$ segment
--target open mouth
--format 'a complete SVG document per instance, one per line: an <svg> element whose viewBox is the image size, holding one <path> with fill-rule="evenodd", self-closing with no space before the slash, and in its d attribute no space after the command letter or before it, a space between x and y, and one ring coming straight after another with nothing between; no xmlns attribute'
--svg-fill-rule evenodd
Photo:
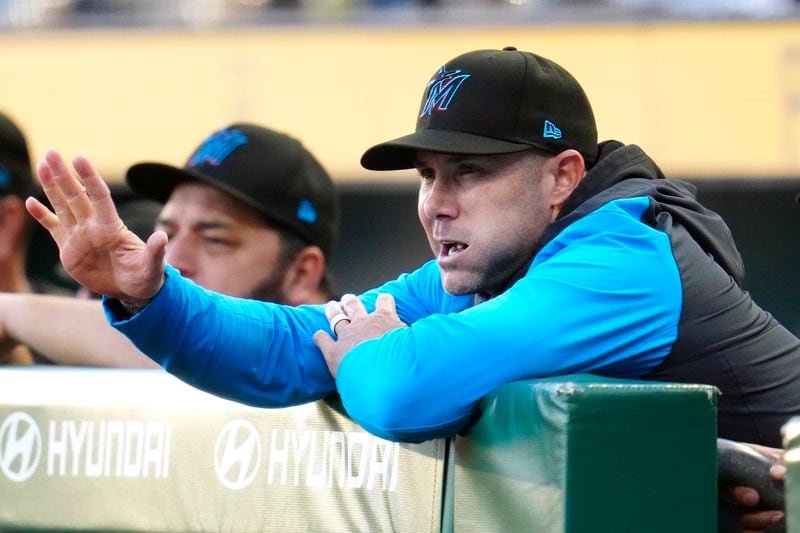
<svg viewBox="0 0 800 533"><path fill-rule="evenodd" d="M442 242L442 256L453 256L457 254L462 252L468 248L468 244L461 242Z"/></svg>

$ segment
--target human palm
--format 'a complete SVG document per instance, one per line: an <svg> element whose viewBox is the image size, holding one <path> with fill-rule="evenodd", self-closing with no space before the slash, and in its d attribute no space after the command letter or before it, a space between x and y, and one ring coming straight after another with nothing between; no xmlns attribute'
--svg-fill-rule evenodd
<svg viewBox="0 0 800 533"><path fill-rule="evenodd" d="M31 215L49 231L59 248L61 261L66 271L79 283L94 292L139 305L145 303L157 293L163 281L166 235L161 232L154 233L146 244L127 228L119 217L110 195L108 187L87 159L78 157L72 162L78 176L72 173L60 154L49 150L38 169L44 191L53 207L52 211L35 199L29 198L25 204Z"/></svg>

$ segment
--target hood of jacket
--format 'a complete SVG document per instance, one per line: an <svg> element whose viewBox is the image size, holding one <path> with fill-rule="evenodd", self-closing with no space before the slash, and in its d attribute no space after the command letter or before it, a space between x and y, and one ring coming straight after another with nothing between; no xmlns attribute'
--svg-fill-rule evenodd
<svg viewBox="0 0 800 533"><path fill-rule="evenodd" d="M546 231L539 245L539 249L569 225L608 202L618 199L646 196L653 200L653 217L665 212L672 216L673 222L684 227L695 241L727 272L741 285L744 275L744 265L729 228L718 214L702 206L696 199L696 187L687 181L667 179L653 160L637 145L624 145L617 141L606 141L599 145L599 158L563 206L558 218Z"/></svg>

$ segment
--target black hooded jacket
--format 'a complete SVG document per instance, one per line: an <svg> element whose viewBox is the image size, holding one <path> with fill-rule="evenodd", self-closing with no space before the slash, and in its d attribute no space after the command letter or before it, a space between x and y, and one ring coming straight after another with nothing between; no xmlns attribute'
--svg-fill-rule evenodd
<svg viewBox="0 0 800 533"><path fill-rule="evenodd" d="M683 181L666 179L655 163L637 146L608 141L600 145L599 159L563 207L559 218L547 230L539 246L544 245L572 223L612 200L644 196L653 199L643 221L667 234L680 272L683 301L677 339L666 359L643 379L714 385L720 390L718 428L720 437L781 447L780 427L793 415L800 415L800 340L754 303L741 285L744 275L743 263L728 227L719 215L705 208L696 201L694 185Z"/></svg>

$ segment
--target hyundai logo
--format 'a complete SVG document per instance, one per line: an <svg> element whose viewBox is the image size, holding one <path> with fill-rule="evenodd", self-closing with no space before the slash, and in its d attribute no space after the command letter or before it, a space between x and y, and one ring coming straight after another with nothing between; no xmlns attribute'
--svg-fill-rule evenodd
<svg viewBox="0 0 800 533"><path fill-rule="evenodd" d="M34 419L28 414L21 412L14 412L7 417L0 426L0 469L11 481L22 482L30 478L37 468L42 452L42 439L40 431Z"/></svg>
<svg viewBox="0 0 800 533"><path fill-rule="evenodd" d="M237 419L230 422L224 427L217 440L215 448L215 467L218 478L228 489L237 490L245 488L251 483L259 468L261 457L261 445L258 433L254 425L244 419Z"/></svg>

